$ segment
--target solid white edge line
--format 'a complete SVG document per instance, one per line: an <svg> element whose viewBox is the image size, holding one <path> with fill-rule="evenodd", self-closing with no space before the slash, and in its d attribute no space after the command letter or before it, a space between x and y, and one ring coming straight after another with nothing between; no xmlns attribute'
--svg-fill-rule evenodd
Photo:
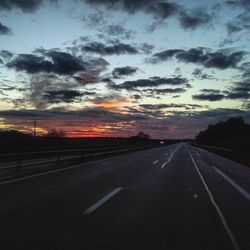
<svg viewBox="0 0 250 250"><path fill-rule="evenodd" d="M82 166L84 165L82 164L78 164L80 165L76 165L69 167L62 168L60 169L52 170L40 173L27 176L13 179L2 182L0 182L0 185L4 185L13 183L25 180L30 179L41 176L50 174L59 172L75 168Z"/></svg>
<svg viewBox="0 0 250 250"><path fill-rule="evenodd" d="M213 167L217 172L218 173L228 182L235 188L249 201L250 201L250 194L244 189L230 178L220 170L215 167Z"/></svg>
<svg viewBox="0 0 250 250"><path fill-rule="evenodd" d="M96 203L94 204L84 211L85 212L83 213L88 215L94 212L95 210L106 202L119 192L123 189L120 187L119 187L115 189L111 192L105 196L100 200Z"/></svg>
<svg viewBox="0 0 250 250"><path fill-rule="evenodd" d="M160 161L158 160L157 160L152 163L155 164L156 164Z"/></svg>
<svg viewBox="0 0 250 250"><path fill-rule="evenodd" d="M233 234L227 223L225 218L216 202L215 202L214 198L207 185L197 165L194 160L192 155L188 147L186 147L189 154L197 172L208 194L210 198L211 202L214 206L219 216L224 227L224 228L228 234L229 237L233 245L235 250L240 250L239 244L237 243L236 239Z"/></svg>

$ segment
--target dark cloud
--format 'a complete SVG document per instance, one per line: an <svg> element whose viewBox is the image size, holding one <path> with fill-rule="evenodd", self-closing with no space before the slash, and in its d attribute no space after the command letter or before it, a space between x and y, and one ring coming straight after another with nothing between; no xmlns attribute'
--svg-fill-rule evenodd
<svg viewBox="0 0 250 250"><path fill-rule="evenodd" d="M188 80L186 78L176 77L170 78L152 77L153 78L145 79L140 79L133 81L126 81L121 84L117 85L110 85L110 87L117 90L121 89L125 89L129 91L131 90L131 91L137 88L156 87L163 85L171 85L175 86L178 85L182 85L187 84Z"/></svg>
<svg viewBox="0 0 250 250"><path fill-rule="evenodd" d="M240 100L244 100L248 99L250 95L249 94L250 88L241 88L240 85L238 87L234 87L229 91L225 90L225 91L218 90L216 89L204 89L200 90L201 94L193 95L192 94L192 98L195 100L202 101L219 101L223 99L228 99L235 100L239 99Z"/></svg>
<svg viewBox="0 0 250 250"><path fill-rule="evenodd" d="M97 42L89 37L87 41L85 41L81 42L79 38L73 42L73 46L69 47L67 47L67 50L75 55L78 54L86 53L91 54L91 53L96 54L108 56L115 55L119 55L126 54L133 55L141 53L148 54L150 54L154 48L153 44L145 43L133 44L123 43L118 39L110 39L109 36L108 37L106 33L104 34L99 34L97 35L100 39L104 39L104 42Z"/></svg>
<svg viewBox="0 0 250 250"><path fill-rule="evenodd" d="M192 75L196 77L197 79L204 80L215 79L213 76L206 73L204 73L202 69L196 68L192 73Z"/></svg>
<svg viewBox="0 0 250 250"><path fill-rule="evenodd" d="M242 106L243 108L248 110L249 113L250 107L250 102L246 102L242 104Z"/></svg>
<svg viewBox="0 0 250 250"><path fill-rule="evenodd" d="M7 50L0 50L0 57L6 60L8 60L12 58L13 57L13 53Z"/></svg>
<svg viewBox="0 0 250 250"><path fill-rule="evenodd" d="M227 98L230 99L249 99L250 95L249 93L245 92L241 91L243 92L238 91L240 92L232 92L227 95Z"/></svg>
<svg viewBox="0 0 250 250"><path fill-rule="evenodd" d="M212 16L209 14L208 13L206 9L200 8L196 8L188 11L181 11L179 20L181 25L184 29L195 29L199 27L207 24L211 22L212 20Z"/></svg>
<svg viewBox="0 0 250 250"><path fill-rule="evenodd" d="M246 100L250 99L250 78L243 78L241 81L237 82L235 82L233 87L229 90L231 91L226 91L227 97L228 98L233 99L237 99Z"/></svg>
<svg viewBox="0 0 250 250"><path fill-rule="evenodd" d="M135 30L125 28L125 23L120 23L122 24L113 24L105 26L104 26L102 30L105 35L108 36L112 36L117 37L121 39L130 39L135 37L136 31L133 31Z"/></svg>
<svg viewBox="0 0 250 250"><path fill-rule="evenodd" d="M103 78L102 77L101 81L108 84L114 84L114 83L111 78L107 77Z"/></svg>
<svg viewBox="0 0 250 250"><path fill-rule="evenodd" d="M94 96L97 94L93 89L89 90L85 88L86 89L79 88L79 84L71 81L68 79L67 81L63 81L60 79L51 79L46 75L34 75L30 81L30 89L26 93L26 101L31 105L38 109L46 109L52 105L52 104L63 103L63 102L68 103L80 102L83 97ZM78 91L76 88L82 89Z"/></svg>
<svg viewBox="0 0 250 250"><path fill-rule="evenodd" d="M15 59L7 64L7 67L16 69L18 71L25 71L28 73L48 72L52 72L53 70L53 66L51 62L49 61L44 59L44 57L37 56L32 54L19 54Z"/></svg>
<svg viewBox="0 0 250 250"><path fill-rule="evenodd" d="M246 78L239 82L236 82L235 85L232 90L234 91L241 92L250 92L250 79Z"/></svg>
<svg viewBox="0 0 250 250"><path fill-rule="evenodd" d="M192 104L181 104L175 103L171 103L169 104L142 104L139 106L145 108L143 109L156 110L163 109L178 108L176 109L182 108L186 109L186 110L199 108L203 108L203 106L202 105Z"/></svg>
<svg viewBox="0 0 250 250"><path fill-rule="evenodd" d="M68 53L55 51L49 51L43 56L39 56L32 54L20 54L10 62L7 65L7 67L12 68L18 71L25 71L28 73L32 74L41 72L62 74L63 75L71 75L77 72L85 70L85 63L79 58L72 55Z"/></svg>
<svg viewBox="0 0 250 250"><path fill-rule="evenodd" d="M166 19L173 16L177 14L181 8L178 4L171 2L161 2L157 3L148 8L146 11L153 14L157 19ZM154 3L154 1L151 2ZM155 2L157 2L156 0Z"/></svg>
<svg viewBox="0 0 250 250"><path fill-rule="evenodd" d="M129 39L134 38L135 34L138 33L134 30L125 28L126 24L125 22L124 22L112 24L108 24L108 20L103 12L99 10L96 10L96 12L81 16L81 20L86 24L91 27L96 27L97 25L99 32L101 33L97 36L103 39L108 40L110 39L110 36L122 39Z"/></svg>
<svg viewBox="0 0 250 250"><path fill-rule="evenodd" d="M146 31L150 33L154 32L155 30L161 27L162 27L166 26L166 22L165 21L161 19L156 19L158 20L153 21L150 25L146 26Z"/></svg>
<svg viewBox="0 0 250 250"><path fill-rule="evenodd" d="M8 35L12 33L11 29L8 27L4 25L0 22L0 35Z"/></svg>
<svg viewBox="0 0 250 250"><path fill-rule="evenodd" d="M229 1L225 1L227 5L228 4L229 6L236 7L242 7L248 9L250 9L250 1L248 0L227 0Z"/></svg>
<svg viewBox="0 0 250 250"><path fill-rule="evenodd" d="M41 112L39 112L35 110L4 110L0 111L1 118L2 117L14 117L12 118L19 117L35 117L40 116L43 112L47 117L46 112L47 111Z"/></svg>
<svg viewBox="0 0 250 250"><path fill-rule="evenodd" d="M136 100L142 99L142 96L137 94L136 94L132 96L134 97L133 98Z"/></svg>
<svg viewBox="0 0 250 250"><path fill-rule="evenodd" d="M135 74L138 70L138 68L129 66L125 66L127 67L120 67L114 68L114 70L112 72L113 77L115 78L119 78L125 76L129 76Z"/></svg>
<svg viewBox="0 0 250 250"><path fill-rule="evenodd" d="M154 17L156 21L150 29L153 30L158 26L162 24L163 20L165 20L171 17L176 17L179 21L181 25L184 29L195 29L211 22L213 16L209 14L205 8L196 8L187 10L182 6L174 2L158 0L136 0L138 1L130 0L117 0L119 1L110 0L104 1L106 0L82 0L88 3L97 6L103 6L108 9L121 10L125 11L129 13L134 13L138 11L143 11L150 14Z"/></svg>
<svg viewBox="0 0 250 250"><path fill-rule="evenodd" d="M82 0L92 5L96 5L94 6L101 5L107 7L109 10L109 8L116 9L121 9L126 11L130 13L134 13L136 11L140 10L144 10L148 9L149 5L150 7L153 5L158 2L160 2L160 0L135 0L137 1L131 0Z"/></svg>
<svg viewBox="0 0 250 250"><path fill-rule="evenodd" d="M231 37L227 37L221 40L219 44L219 47L223 48L228 45L231 45L236 42L240 40L240 37L230 36Z"/></svg>
<svg viewBox="0 0 250 250"><path fill-rule="evenodd" d="M95 71L100 73L101 72L106 70L109 64L109 62L104 59L99 57L100 58L92 58L88 57L87 59L86 68L89 71Z"/></svg>
<svg viewBox="0 0 250 250"><path fill-rule="evenodd" d="M74 90L61 90L59 91L49 91L44 94L43 97L45 99L50 103L59 103L63 102L70 103L74 102L81 99L79 98L82 97L83 94L78 91Z"/></svg>
<svg viewBox="0 0 250 250"><path fill-rule="evenodd" d="M209 59L209 57L207 55L207 51L204 50L206 49L200 48L193 48L186 51L178 52L174 55L178 59L185 62L200 63L202 63Z"/></svg>
<svg viewBox="0 0 250 250"><path fill-rule="evenodd" d="M99 10L95 11L97 12L86 14L88 15L83 15L80 19L86 24L89 26L98 26L106 24L107 22L105 18L104 13Z"/></svg>
<svg viewBox="0 0 250 250"><path fill-rule="evenodd" d="M152 59L149 60L149 62L156 63L162 61L164 61L170 59L177 54L182 52L186 52L184 50L178 49L171 49L167 50L157 53L154 54Z"/></svg>
<svg viewBox="0 0 250 250"><path fill-rule="evenodd" d="M2 84L4 85L0 86L0 90L7 91L11 91L15 90L20 92L24 92L27 91L27 88L18 87L16 86L11 86L6 84Z"/></svg>
<svg viewBox="0 0 250 250"><path fill-rule="evenodd" d="M84 95L94 95L93 88L90 90L86 88L87 85L100 83L103 82L101 75L99 70L91 70L87 70L73 75L60 75L53 73L44 73L34 74L30 75L30 82L28 83L30 88L27 94L27 98L31 104L40 109L43 108L47 108L53 102L48 102L48 100L57 100L58 103L61 100L66 100L67 97L66 94L77 94L75 91L81 90L80 92ZM99 66L94 64L93 67L97 67ZM61 94L61 98L57 97ZM68 91L72 91L74 92L65 92ZM84 92L83 90L84 86Z"/></svg>
<svg viewBox="0 0 250 250"><path fill-rule="evenodd" d="M46 54L48 55L46 56L50 57L53 63L53 66L55 70L54 72L61 74L72 74L79 71L85 70L84 62L79 58L71 55L71 54L63 52L60 52L52 51Z"/></svg>
<svg viewBox="0 0 250 250"><path fill-rule="evenodd" d="M228 23L227 26L228 33L230 34L241 31L243 28L242 26L239 26L233 23Z"/></svg>
<svg viewBox="0 0 250 250"><path fill-rule="evenodd" d="M98 94L96 92L92 91L84 91L82 92L81 92L83 96L95 96Z"/></svg>
<svg viewBox="0 0 250 250"><path fill-rule="evenodd" d="M82 93L82 88L90 84L96 84L102 82L102 78L101 74L103 70L105 70L108 63L107 61L101 58L87 58L87 62L82 61L82 59L71 55L67 53L56 52L52 51L42 51L43 56L35 56L35 69L33 60L30 67L30 60L27 60L28 65L19 63L17 65L21 65L25 68L17 68L20 70L24 70L32 74L30 76L30 80L28 84L30 88L27 94L27 99L31 105L39 109L46 108L51 105L52 101L56 100L58 102L67 98L65 90L70 91L75 91L80 88ZM43 64L45 61L49 61L49 69L45 68ZM40 58L42 63L37 63L37 57ZM61 99L57 96L61 94ZM47 101L51 99L51 103ZM68 92L69 94L75 92Z"/></svg>
<svg viewBox="0 0 250 250"><path fill-rule="evenodd" d="M222 94L212 93L207 93L205 94L206 93L202 94L192 95L192 97L194 100L203 101L219 101L225 98L226 97Z"/></svg>
<svg viewBox="0 0 250 250"><path fill-rule="evenodd" d="M95 120L96 122L99 121L110 123L111 122L129 121L138 120L142 120L146 118L141 115L137 116L139 115L124 114L117 112L98 107L94 108L87 108L80 110L76 111L72 110L60 110L54 109L42 111L43 110L12 110L0 111L0 117L4 117L23 118L30 119L34 117L41 118L39 119L50 118L57 119L61 118L66 120L74 118L80 118L84 120L81 120L87 122L87 119L90 119L91 123Z"/></svg>
<svg viewBox="0 0 250 250"><path fill-rule="evenodd" d="M96 58L88 61L88 65L86 67L86 71L74 76L73 78L82 86L89 84L93 84L101 82L106 82L102 79L101 75L101 71L102 73L106 69L109 64L107 61L101 58Z"/></svg>
<svg viewBox="0 0 250 250"><path fill-rule="evenodd" d="M238 15L234 20L229 22L226 24L228 32L231 35L235 33L246 33L250 31L250 14L249 10Z"/></svg>
<svg viewBox="0 0 250 250"><path fill-rule="evenodd" d="M149 62L155 63L168 60L174 57L178 60L183 62L190 63L200 64L208 68L216 68L221 69L236 68L243 58L243 56L247 54L246 52L242 51L233 52L223 51L219 50L219 51L212 52L205 48L191 48L193 49L185 50L166 50L159 53L153 54L153 58L149 59Z"/></svg>
<svg viewBox="0 0 250 250"><path fill-rule="evenodd" d="M183 86L182 88L171 88L157 89L153 89L147 90L151 92L152 96L155 94L162 95L167 94L171 94L182 93L186 92L186 90Z"/></svg>
<svg viewBox="0 0 250 250"><path fill-rule="evenodd" d="M139 53L137 49L129 44L119 43L118 43L111 45L106 45L100 42L91 42L84 45L82 46L82 50L83 52L94 53L102 55L112 55L117 54L115 55L126 54L135 54Z"/></svg>
<svg viewBox="0 0 250 250"><path fill-rule="evenodd" d="M124 97L120 95L113 93L109 93L111 94L100 96L101 95L94 97L96 98L90 99L89 100L89 101L96 105L103 106L105 107L107 104L109 108L111 108L113 104L113 107L117 107L116 106L127 102L127 99Z"/></svg>
<svg viewBox="0 0 250 250"><path fill-rule="evenodd" d="M1 0L0 3L0 10L7 10L9 11L15 9L19 9L23 11L24 12L32 12L39 8L42 4L46 2L49 3L55 3L59 1L57 0Z"/></svg>
<svg viewBox="0 0 250 250"><path fill-rule="evenodd" d="M151 54L153 49L154 49L154 45L147 43L143 43L137 46L139 51L141 51L143 53L147 54Z"/></svg>
<svg viewBox="0 0 250 250"><path fill-rule="evenodd" d="M104 34L104 36L103 36L99 34L98 36L107 40L106 43L100 42L92 41L89 39L84 45L80 44L76 44L71 47L66 48L72 52L76 54L80 52L97 54L105 56L120 55L124 54L133 55L141 53L146 54L150 54L154 48L155 47L151 44L148 43L134 44L121 43L119 39L106 39Z"/></svg>
<svg viewBox="0 0 250 250"><path fill-rule="evenodd" d="M93 84L97 83L101 81L99 74L100 73L93 71L95 72L90 72L84 73L80 75L72 77L82 86L84 86L89 84Z"/></svg>
<svg viewBox="0 0 250 250"><path fill-rule="evenodd" d="M249 62L245 62L241 64L239 68L242 72L243 73L242 76L243 79L248 80L250 79L250 60Z"/></svg>
<svg viewBox="0 0 250 250"><path fill-rule="evenodd" d="M58 82L58 77L52 74L48 75L47 73L45 74L35 74L30 77L30 80L29 85L30 89L27 98L28 100L35 108L40 109L47 108L49 105L48 101L44 98L44 94L49 91L54 91L59 88L61 89L66 89L68 88L64 86L61 88L61 82Z"/></svg>
<svg viewBox="0 0 250 250"><path fill-rule="evenodd" d="M201 89L200 91L203 93L213 94L217 94L221 93L221 91L217 89Z"/></svg>
<svg viewBox="0 0 250 250"><path fill-rule="evenodd" d="M194 100L203 101L211 101L211 102L215 101L219 101L225 98L225 96L220 90L214 89L201 89L200 91L201 93L196 95L192 95L192 97Z"/></svg>
<svg viewBox="0 0 250 250"><path fill-rule="evenodd" d="M245 7L250 8L250 4L249 0L239 0L241 5Z"/></svg>

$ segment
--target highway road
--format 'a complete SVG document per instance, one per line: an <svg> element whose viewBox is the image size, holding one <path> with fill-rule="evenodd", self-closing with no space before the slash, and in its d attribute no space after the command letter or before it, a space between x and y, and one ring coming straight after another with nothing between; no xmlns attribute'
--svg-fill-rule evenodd
<svg viewBox="0 0 250 250"><path fill-rule="evenodd" d="M1 250L13 249L52 250L74 249L99 250L140 250L204 249L213 250L241 249L250 250L250 169L237 163L196 147L183 143L173 145L135 152L87 163L25 177L14 180L0 181L0 228Z"/></svg>

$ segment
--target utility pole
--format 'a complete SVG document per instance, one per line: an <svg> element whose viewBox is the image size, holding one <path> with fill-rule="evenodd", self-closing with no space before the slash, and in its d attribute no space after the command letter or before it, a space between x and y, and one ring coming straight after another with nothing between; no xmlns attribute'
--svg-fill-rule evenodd
<svg viewBox="0 0 250 250"><path fill-rule="evenodd" d="M33 134L34 138L36 136L36 132L37 122L35 119L34 121Z"/></svg>

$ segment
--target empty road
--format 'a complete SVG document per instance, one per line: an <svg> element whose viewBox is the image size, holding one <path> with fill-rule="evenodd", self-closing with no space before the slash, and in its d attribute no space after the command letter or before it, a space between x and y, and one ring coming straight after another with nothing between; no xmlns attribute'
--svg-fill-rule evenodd
<svg viewBox="0 0 250 250"><path fill-rule="evenodd" d="M250 249L250 169L239 164L199 148L184 143L135 152L67 168L22 178L10 181L0 181L0 229L1 249L64 250L84 249L89 250L136 250L140 249L147 250L197 249L202 250Z"/></svg>

